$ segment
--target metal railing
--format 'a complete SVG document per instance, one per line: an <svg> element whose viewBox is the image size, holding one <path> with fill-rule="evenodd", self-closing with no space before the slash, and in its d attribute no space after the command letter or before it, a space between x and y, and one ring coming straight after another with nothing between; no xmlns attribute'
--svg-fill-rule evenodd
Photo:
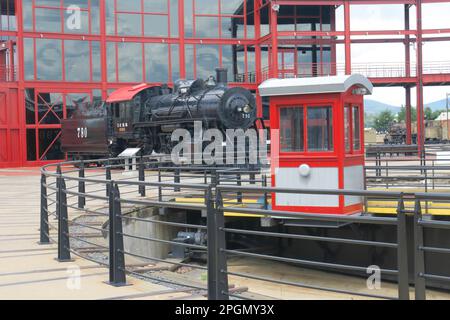
<svg viewBox="0 0 450 320"><path fill-rule="evenodd" d="M417 67L415 63L408 64L400 62L384 62L382 63L372 62L370 63L352 63L351 70L353 74L361 74L371 78L391 78L414 77L417 75ZM320 76L341 75L345 74L345 63L339 63L323 62L321 63L298 63L295 65L289 65L279 66L279 77L284 78L307 77ZM450 74L450 61L434 61L430 62L424 62L423 67L423 74L427 75L438 74ZM270 78L270 67L267 66L262 68L261 74L263 80ZM243 74L241 78L245 78Z"/></svg>
<svg viewBox="0 0 450 320"><path fill-rule="evenodd" d="M429 279L447 281L449 277L425 271L427 262L425 252L450 253L450 248L439 248L427 246L422 235L425 228L450 228L450 222L431 220L421 209L431 203L450 203L450 193L431 193L338 190L286 189L268 187L268 179L263 171L199 166L174 166L160 158L138 157L137 171L122 172L128 159L108 159L95 161L104 166L92 168L85 162L71 162L46 166L42 169L40 239L41 244L54 243L58 244L58 261L71 261L72 254L104 265L109 268L109 282L115 286L125 285L127 275L138 276L145 279L182 286L200 292L210 299L249 298L241 288L235 288L229 279L244 278L290 286L364 297L394 299L409 299L410 282L408 278L408 260L414 261L416 299L426 298L425 281ZM229 247L226 240L233 234L274 239L285 239L342 244L395 250L397 258L395 266L382 268L380 273L397 279L397 296L389 296L322 286L303 282L276 279L255 273L244 273L229 268L229 257L234 256L337 271L350 271L365 273L368 266L314 260L300 257L290 257L263 252ZM396 230L395 241L342 238L332 236L295 233L286 230L268 231L243 225L239 228L225 224L227 214L236 214L269 219L312 219L326 223L357 224L372 226L390 226ZM396 216L381 216L365 213L347 216L315 214L272 210L270 203L273 194L288 194L363 198L365 204L372 200L396 203ZM155 243L165 247L167 252L169 247L202 252L206 255L207 265L197 264L189 260L169 260L155 253L151 254L133 251L126 243L131 240L140 241L143 247ZM206 241L200 243L182 242L156 234L139 234L126 226L130 223L167 226L178 230L206 232ZM197 269L207 273L207 284L181 281L161 272L169 270L168 265ZM409 257L407 220L408 216L414 218L414 257ZM150 208L156 208L162 212L164 219L135 213ZM205 223L186 222L187 212L200 212ZM173 220L166 210L176 211L183 219ZM127 263L130 257L143 262ZM202 201L184 201L195 197Z"/></svg>

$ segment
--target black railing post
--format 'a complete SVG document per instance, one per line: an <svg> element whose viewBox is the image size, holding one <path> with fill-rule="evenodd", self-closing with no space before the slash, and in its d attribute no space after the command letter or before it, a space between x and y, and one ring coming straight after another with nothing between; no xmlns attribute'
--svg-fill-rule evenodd
<svg viewBox="0 0 450 320"><path fill-rule="evenodd" d="M107 182L111 181L111 170L110 163L109 159L106 163L106 168L105 166L106 171L105 175L106 183L106 196L108 197L111 191L110 188L110 184Z"/></svg>
<svg viewBox="0 0 450 320"><path fill-rule="evenodd" d="M255 173L250 173L249 176L250 183L251 185L255 185L256 183L256 177Z"/></svg>
<svg viewBox="0 0 450 320"><path fill-rule="evenodd" d="M60 205L60 194L61 196L60 189L60 183L62 174L60 165L57 165L56 172L58 176L57 175L56 182L56 190L57 188L56 195L56 206L55 204L56 210L56 219L59 219Z"/></svg>
<svg viewBox="0 0 450 320"><path fill-rule="evenodd" d="M139 181L141 182L145 182L145 166L142 154L139 159ZM139 192L142 197L145 197L146 195L146 189L145 185L141 184L139 186Z"/></svg>
<svg viewBox="0 0 450 320"><path fill-rule="evenodd" d="M158 185L158 201L161 202L162 202L163 198L162 191L162 189L161 185ZM159 167L158 170L158 182L161 183L162 181L161 173L161 169Z"/></svg>
<svg viewBox="0 0 450 320"><path fill-rule="evenodd" d="M424 244L423 233L423 228L420 223L422 216L420 199L416 199L415 203L414 216L414 272L415 294L415 300L426 300L426 285L424 276L425 272L425 258L423 248Z"/></svg>
<svg viewBox="0 0 450 320"><path fill-rule="evenodd" d="M84 195L85 193L85 180L84 182L85 174L85 166L83 160L80 161L79 173L79 177L80 179L78 183L78 193L80 194L78 197L78 208L83 209L85 209L84 208L86 204L86 200Z"/></svg>
<svg viewBox="0 0 450 320"><path fill-rule="evenodd" d="M216 207L214 211L215 220L214 224L215 224L214 234L216 238L215 242L216 260L216 274L217 278L216 283L217 286L216 291L217 296L216 296L218 300L229 300L228 292L229 290L228 283L227 264L226 241L226 237L224 229L225 227L224 211L221 209L223 206L223 199L220 190L216 190Z"/></svg>
<svg viewBox="0 0 450 320"><path fill-rule="evenodd" d="M403 194L398 202L397 213L397 254L398 276L398 293L399 299L404 300L409 300L409 278L408 263L407 240L406 221L406 217Z"/></svg>
<svg viewBox="0 0 450 320"><path fill-rule="evenodd" d="M69 226L68 211L67 202L66 185L64 179L61 177L59 177L59 186L58 190L60 202L59 204L58 221L58 256L57 260L60 262L67 262L71 261L70 249Z"/></svg>
<svg viewBox="0 0 450 320"><path fill-rule="evenodd" d="M175 168L174 175L174 183L178 183L179 184L181 180L180 177L180 170L178 167L176 170ZM174 188L174 192L180 192L181 190L181 188L177 186L175 187Z"/></svg>
<svg viewBox="0 0 450 320"><path fill-rule="evenodd" d="M124 254L124 249L122 225L122 218L120 196L119 187L110 180L109 185L110 194L109 195L109 284L116 286L122 286L126 285L125 261Z"/></svg>
<svg viewBox="0 0 450 320"><path fill-rule="evenodd" d="M44 173L42 173L41 178L41 192L40 215L40 240L39 244L49 244L50 242L49 236L48 213L47 191L46 182L46 177Z"/></svg>
<svg viewBox="0 0 450 320"><path fill-rule="evenodd" d="M212 189L213 188L209 187L206 192L207 219L207 265L208 273L207 277L208 281L208 300L217 300L217 287L216 283L217 279L217 264L216 241L215 232L216 228L215 223L215 218L214 201L212 193Z"/></svg>
<svg viewBox="0 0 450 320"><path fill-rule="evenodd" d="M237 195L237 201L240 205L243 201L243 196L242 192L238 192ZM238 173L237 176L237 184L238 186L242 186L242 178L241 173Z"/></svg>
<svg viewBox="0 0 450 320"><path fill-rule="evenodd" d="M266 211L268 208L268 196L267 192L264 192L264 204L263 202L264 207L263 207ZM267 187L267 176L264 174L262 178L262 183L263 187Z"/></svg>

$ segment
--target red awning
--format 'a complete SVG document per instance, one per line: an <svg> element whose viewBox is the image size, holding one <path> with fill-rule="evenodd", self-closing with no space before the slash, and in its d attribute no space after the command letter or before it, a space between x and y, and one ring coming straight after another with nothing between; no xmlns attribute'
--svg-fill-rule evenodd
<svg viewBox="0 0 450 320"><path fill-rule="evenodd" d="M117 90L110 94L106 101L106 102L111 103L115 102L128 101L132 100L137 94L146 89L151 87L153 86L145 83L141 83L141 84L129 87L124 87Z"/></svg>

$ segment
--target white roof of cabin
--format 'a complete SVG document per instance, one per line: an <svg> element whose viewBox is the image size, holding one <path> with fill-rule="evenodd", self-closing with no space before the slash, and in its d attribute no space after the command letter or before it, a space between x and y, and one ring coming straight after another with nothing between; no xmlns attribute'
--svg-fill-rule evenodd
<svg viewBox="0 0 450 320"><path fill-rule="evenodd" d="M352 75L344 75L320 77L299 78L277 79L269 79L263 82L259 87L259 94L264 97L269 96L296 95L315 94L324 93L341 93L345 92L352 87L356 85L356 86L367 89L368 93L372 94L373 90L373 86L369 79L362 75L356 74Z"/></svg>

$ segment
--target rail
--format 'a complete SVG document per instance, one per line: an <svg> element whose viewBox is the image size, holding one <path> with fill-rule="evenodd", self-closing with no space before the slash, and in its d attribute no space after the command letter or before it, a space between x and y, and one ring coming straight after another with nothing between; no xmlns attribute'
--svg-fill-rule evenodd
<svg viewBox="0 0 450 320"><path fill-rule="evenodd" d="M243 278L283 285L378 299L410 299L410 285L414 286L417 300L426 298L426 281L441 279L448 282L449 278L426 269L427 252L442 254L450 253L450 249L427 244L422 236L427 228L450 229L450 222L432 220L425 210L429 204L445 204L450 202L450 195L446 193L433 193L367 190L334 190L286 189L269 187L268 177L262 170L223 167L175 166L163 158L147 157L136 157L137 171L124 171L128 159L104 159L95 162L103 167L92 167L86 162L70 162L42 167L41 184L41 205L40 242L44 244L55 243L58 247L58 261L71 261L73 255L99 263L109 268L109 283L118 286L125 285L129 276L137 276L145 279L184 287L200 292L209 299L249 299L244 289L235 287L232 282ZM395 250L397 257L395 264L383 266L379 272L397 282L397 295L387 296L361 290L353 291L340 288L326 287L299 281L281 280L262 274L241 272L230 267L230 258L240 257L336 271L350 271L366 275L368 266L277 254L267 251L249 250L230 246L227 240L234 235L252 236L263 241L303 241ZM358 215L343 216L314 214L272 210L270 202L272 194L323 195L341 197L361 197L366 204L373 200L396 204L395 215L381 216L364 212ZM234 214L291 222L309 220L350 226L354 224L390 226L396 235L391 241L338 237L325 234L311 234L294 231L289 227L273 230L226 224L226 215ZM138 232L129 225L163 225L171 229L171 234L178 231L206 233L206 237L197 241L180 241L159 233L151 234ZM187 282L170 276L169 271L183 267L206 272L207 282ZM167 255L175 250L199 252L206 257L206 265L187 259L167 259ZM407 222L412 216L414 223L414 257L410 257ZM142 247L151 248L157 243L164 253L157 250L136 251L129 241L138 241ZM415 262L414 282L409 282L408 260ZM199 212L203 218L194 222L187 219L187 212ZM417 170L431 170L418 166ZM196 198L202 201L187 201Z"/></svg>
<svg viewBox="0 0 450 320"><path fill-rule="evenodd" d="M385 62L381 63L374 62L366 63L352 63L351 69L353 73L361 74L370 78L396 78L415 77L417 74L417 65L412 63L410 65L400 62L395 62L389 63ZM289 65L279 66L279 70L278 77L283 78L293 78L322 76L339 75L344 75L346 72L344 63L331 63L323 62L321 63L297 63L294 65ZM450 61L432 61L423 63L423 75L444 74L450 74ZM265 80L271 77L271 68L267 66L262 68L261 75L262 79ZM247 75L241 74L239 79L245 80ZM250 72L249 74L247 78L250 78Z"/></svg>

